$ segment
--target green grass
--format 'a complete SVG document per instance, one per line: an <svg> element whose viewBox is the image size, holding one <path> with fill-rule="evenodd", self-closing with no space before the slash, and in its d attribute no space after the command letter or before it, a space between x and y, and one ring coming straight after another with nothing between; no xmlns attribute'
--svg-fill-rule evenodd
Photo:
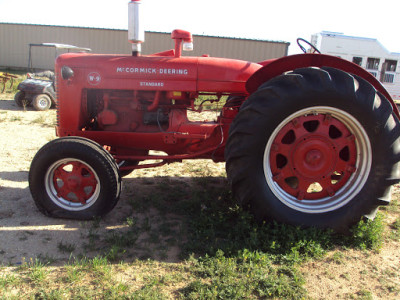
<svg viewBox="0 0 400 300"><path fill-rule="evenodd" d="M0 290L4 290L7 288L14 287L21 283L17 275L13 274L1 274L0 277Z"/></svg>
<svg viewBox="0 0 400 300"><path fill-rule="evenodd" d="M197 259L193 259L194 273L198 279L192 282L186 287L182 291L185 297L189 299L243 299L273 297L282 298L301 299L307 294L303 287L303 278L297 269L292 266L274 266L268 254L257 251L253 251L245 250L232 257L228 257L220 250L213 256L207 256Z"/></svg>

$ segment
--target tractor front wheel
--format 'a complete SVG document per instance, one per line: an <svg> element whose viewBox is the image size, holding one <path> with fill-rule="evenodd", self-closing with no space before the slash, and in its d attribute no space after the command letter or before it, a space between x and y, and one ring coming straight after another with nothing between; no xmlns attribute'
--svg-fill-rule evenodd
<svg viewBox="0 0 400 300"><path fill-rule="evenodd" d="M77 137L69 137L53 140L40 149L32 161L29 176L29 186L34 200L40 211L49 216L56 217L78 219L89 219L106 214L114 207L118 200L121 189L121 181L116 164L106 150L94 142Z"/></svg>
<svg viewBox="0 0 400 300"><path fill-rule="evenodd" d="M398 167L399 157L397 153L399 148L400 125L396 116L392 113L392 105L365 80L333 68L303 68L283 75L266 82L245 102L231 127L229 139L226 148L227 172L234 194L242 204L248 205L259 219L272 219L295 225L312 226L323 228L332 228L338 231L345 231L364 215L373 218L379 205L389 203L391 186L399 180Z"/></svg>

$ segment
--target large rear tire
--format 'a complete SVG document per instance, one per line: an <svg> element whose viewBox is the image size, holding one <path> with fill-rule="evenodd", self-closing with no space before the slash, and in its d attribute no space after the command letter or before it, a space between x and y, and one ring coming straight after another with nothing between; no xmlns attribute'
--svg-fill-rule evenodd
<svg viewBox="0 0 400 300"><path fill-rule="evenodd" d="M332 228L338 231L345 231L363 216L374 217L378 206L390 203L391 185L399 181L400 124L388 100L363 79L333 68L303 68L280 76L265 83L252 95L246 101L232 124L225 154L227 174L234 194L242 204L248 205L259 219L273 219L290 224L323 228Z"/></svg>
<svg viewBox="0 0 400 300"><path fill-rule="evenodd" d="M29 175L29 185L33 199L40 211L47 215L54 217L68 218L85 220L106 214L117 204L121 190L121 181L116 163L108 152L99 145L89 140L78 137L67 137L54 140L42 147L35 156L31 164Z"/></svg>

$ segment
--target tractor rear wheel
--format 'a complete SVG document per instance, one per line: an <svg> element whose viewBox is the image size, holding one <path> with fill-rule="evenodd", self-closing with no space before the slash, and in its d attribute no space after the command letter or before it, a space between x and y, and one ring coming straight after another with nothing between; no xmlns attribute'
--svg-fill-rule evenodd
<svg viewBox="0 0 400 300"><path fill-rule="evenodd" d="M67 137L54 140L42 147L35 156L31 164L29 175L29 186L34 200L40 211L49 216L56 217L78 219L89 219L106 214L117 204L121 190L121 181L115 161L105 149L92 141L77 137Z"/></svg>
<svg viewBox="0 0 400 300"><path fill-rule="evenodd" d="M258 219L273 219L290 224L323 228L332 228L338 231L346 231L363 216L374 218L378 206L390 203L391 185L399 181L400 124L388 100L363 79L333 68L303 68L285 74L268 81L246 100L231 127L225 153L227 173L234 194L242 204L249 206Z"/></svg>

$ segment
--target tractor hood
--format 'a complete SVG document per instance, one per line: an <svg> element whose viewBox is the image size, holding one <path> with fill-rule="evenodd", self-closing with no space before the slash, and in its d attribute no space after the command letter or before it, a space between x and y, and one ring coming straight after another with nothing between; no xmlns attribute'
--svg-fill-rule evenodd
<svg viewBox="0 0 400 300"><path fill-rule="evenodd" d="M74 74L70 81L80 82L86 88L123 89L187 91L221 92L234 93L246 93L245 84L248 78L262 66L258 64L245 61L221 58L203 57L177 57L143 56L136 57L129 56L67 53L59 56L56 62L56 69L59 74L62 67L66 66L72 70Z"/></svg>

